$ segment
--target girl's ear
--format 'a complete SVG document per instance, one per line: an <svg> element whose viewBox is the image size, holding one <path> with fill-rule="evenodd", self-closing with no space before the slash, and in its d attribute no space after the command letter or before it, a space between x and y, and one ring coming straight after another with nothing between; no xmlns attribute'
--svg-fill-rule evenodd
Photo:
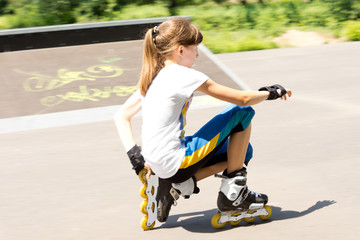
<svg viewBox="0 0 360 240"><path fill-rule="evenodd" d="M178 55L182 57L183 55L184 46L183 45L179 45L177 49L177 51Z"/></svg>

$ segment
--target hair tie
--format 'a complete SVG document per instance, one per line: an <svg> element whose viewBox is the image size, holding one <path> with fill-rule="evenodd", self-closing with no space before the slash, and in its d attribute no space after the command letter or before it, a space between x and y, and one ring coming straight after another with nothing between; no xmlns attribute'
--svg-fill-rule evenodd
<svg viewBox="0 0 360 240"><path fill-rule="evenodd" d="M156 25L153 29L153 41L155 45L156 43L156 38L159 32L159 27L157 26Z"/></svg>
<svg viewBox="0 0 360 240"><path fill-rule="evenodd" d="M159 27L157 26L156 25L153 29L153 33L156 34L158 34L159 30Z"/></svg>

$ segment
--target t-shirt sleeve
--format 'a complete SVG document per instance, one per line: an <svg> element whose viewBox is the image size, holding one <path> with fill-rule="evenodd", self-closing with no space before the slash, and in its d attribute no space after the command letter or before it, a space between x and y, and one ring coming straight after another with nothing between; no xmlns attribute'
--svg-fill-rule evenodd
<svg viewBox="0 0 360 240"><path fill-rule="evenodd" d="M193 69L188 68L183 77L181 81L183 82L182 87L182 93L188 97L192 95L195 90L199 87L206 81L210 78L209 77L203 73Z"/></svg>

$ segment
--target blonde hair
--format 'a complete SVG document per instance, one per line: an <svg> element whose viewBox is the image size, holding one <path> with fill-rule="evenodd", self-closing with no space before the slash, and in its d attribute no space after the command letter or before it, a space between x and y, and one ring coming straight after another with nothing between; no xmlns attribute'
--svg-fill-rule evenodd
<svg viewBox="0 0 360 240"><path fill-rule="evenodd" d="M203 38L202 34L198 28L193 24L190 23L186 18L176 17L165 21L158 26L147 30L144 41L143 59L140 79L138 86L142 95L145 96L153 80L159 72L164 66L164 62L171 54L179 45L187 46L200 44Z"/></svg>

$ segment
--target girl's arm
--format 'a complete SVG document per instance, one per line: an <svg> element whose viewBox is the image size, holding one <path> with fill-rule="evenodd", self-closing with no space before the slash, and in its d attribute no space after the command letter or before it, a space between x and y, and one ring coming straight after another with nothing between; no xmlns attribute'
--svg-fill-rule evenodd
<svg viewBox="0 0 360 240"><path fill-rule="evenodd" d="M248 106L257 104L263 101L268 99L269 95L269 91L242 91L230 88L217 83L210 79L209 79L201 85L197 90L216 98L228 102L233 103L239 106ZM291 91L286 89L286 94L280 98L286 100L288 94L289 98L291 95ZM280 94L280 90L279 91Z"/></svg>
<svg viewBox="0 0 360 240"><path fill-rule="evenodd" d="M151 170L148 164L144 160L143 156L142 156L140 147L137 146L133 135L131 123L131 119L141 110L141 98L140 91L137 91L129 98L115 115L114 120L119 134L126 152L134 169L137 175L144 167L147 171L146 177L150 179Z"/></svg>
<svg viewBox="0 0 360 240"><path fill-rule="evenodd" d="M116 114L115 113L114 120L119 134L124 147L127 152L133 147L136 145L132 130L131 121L131 120L141 109L141 96L139 91L137 91L127 100Z"/></svg>

